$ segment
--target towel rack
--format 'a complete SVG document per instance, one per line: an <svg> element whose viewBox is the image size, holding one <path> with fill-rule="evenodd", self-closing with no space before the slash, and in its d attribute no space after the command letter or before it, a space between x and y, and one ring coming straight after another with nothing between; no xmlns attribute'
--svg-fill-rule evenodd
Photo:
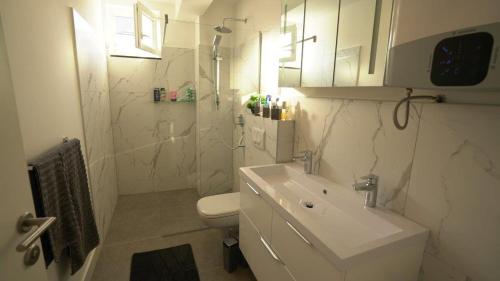
<svg viewBox="0 0 500 281"><path fill-rule="evenodd" d="M69 141L69 138L67 137L63 137L62 142L65 143ZM28 165L28 171L32 171L33 170L33 166L32 165Z"/></svg>

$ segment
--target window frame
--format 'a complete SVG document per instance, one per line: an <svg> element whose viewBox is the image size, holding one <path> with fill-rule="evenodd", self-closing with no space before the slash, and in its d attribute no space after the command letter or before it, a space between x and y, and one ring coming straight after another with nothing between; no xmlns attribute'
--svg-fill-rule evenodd
<svg viewBox="0 0 500 281"><path fill-rule="evenodd" d="M134 16L135 34L136 48L137 48L155 55L160 55L159 33L158 26L159 22L156 14L151 10L139 1L134 4ZM142 19L143 14L150 19L151 19L152 23L152 47L142 42L143 35L142 28L143 24Z"/></svg>

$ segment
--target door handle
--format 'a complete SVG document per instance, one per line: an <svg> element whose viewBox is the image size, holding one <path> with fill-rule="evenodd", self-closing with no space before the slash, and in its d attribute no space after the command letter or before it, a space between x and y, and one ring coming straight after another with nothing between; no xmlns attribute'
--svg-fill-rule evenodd
<svg viewBox="0 0 500 281"><path fill-rule="evenodd" d="M18 233L28 233L34 226L38 226L27 238L17 245L16 249L18 252L22 252L26 251L24 258L24 263L27 265L33 265L37 261L40 254L40 250L39 246L34 244L39 237L45 232L46 232L51 225L56 221L56 217L45 217L35 218L32 213L27 212L18 219L17 227Z"/></svg>

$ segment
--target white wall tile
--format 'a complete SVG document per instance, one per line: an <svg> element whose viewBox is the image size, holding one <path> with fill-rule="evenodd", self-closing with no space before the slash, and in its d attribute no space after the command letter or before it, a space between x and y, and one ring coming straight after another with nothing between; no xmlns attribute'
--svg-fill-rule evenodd
<svg viewBox="0 0 500 281"><path fill-rule="evenodd" d="M108 82L108 74L104 42L98 36L84 18L74 10L76 57L77 55L83 125L85 138L86 154L89 181L92 197L95 217L101 239L105 238L109 227L118 196L114 158L113 134L111 124L110 101Z"/></svg>
<svg viewBox="0 0 500 281"><path fill-rule="evenodd" d="M120 194L141 193L188 188L194 188L196 175L195 158L196 115L194 102L188 103L163 101L157 103L153 102L153 89L164 87L167 92L174 90L178 92L178 99L182 99L185 89L194 87L194 49L164 47L162 51L162 60L109 57L109 71L111 95L111 106L114 140L116 155L118 183Z"/></svg>
<svg viewBox="0 0 500 281"><path fill-rule="evenodd" d="M498 238L500 234L500 206L497 201L500 196L500 134L498 130L500 117L500 108L493 106L425 105L421 125L405 213L411 219L431 229L431 237L428 242L427 252L443 262L452 265L474 280L500 280L500 269L497 264L500 257L500 244ZM429 267L425 272L431 281L439 274L439 270Z"/></svg>

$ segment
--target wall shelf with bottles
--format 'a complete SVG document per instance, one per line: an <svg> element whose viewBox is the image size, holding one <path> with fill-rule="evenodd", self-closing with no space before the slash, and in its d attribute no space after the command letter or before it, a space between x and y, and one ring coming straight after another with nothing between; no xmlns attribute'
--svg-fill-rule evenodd
<svg viewBox="0 0 500 281"><path fill-rule="evenodd" d="M153 103L170 103L172 104L177 103L190 104L194 104L196 100L196 89L189 87L179 90L172 90L167 92L165 88L155 88L153 91Z"/></svg>
<svg viewBox="0 0 500 281"><path fill-rule="evenodd" d="M179 100L175 101L167 100L162 100L160 101L153 101L154 103L161 104L195 104L196 100Z"/></svg>

